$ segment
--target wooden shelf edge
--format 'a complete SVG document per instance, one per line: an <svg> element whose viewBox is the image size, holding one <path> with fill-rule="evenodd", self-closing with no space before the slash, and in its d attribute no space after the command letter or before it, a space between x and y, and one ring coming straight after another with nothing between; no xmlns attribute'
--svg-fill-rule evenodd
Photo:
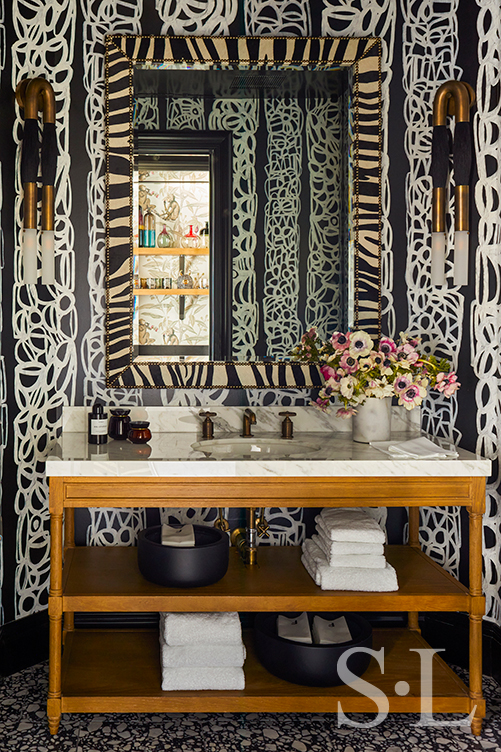
<svg viewBox="0 0 501 752"><path fill-rule="evenodd" d="M155 247L151 248L141 247L134 247L133 250L134 255L168 255L179 256L210 255L210 249L206 247L196 248L176 248L172 247L168 248L161 248Z"/></svg>
<svg viewBox="0 0 501 752"><path fill-rule="evenodd" d="M160 666L151 664L158 658L158 636L156 630L123 630L109 634L110 630L79 630L68 634L63 657L63 686L61 707L63 712L245 712L337 712L340 701L345 712L376 712L377 708L373 699L350 687L312 688L288 683L274 677L259 664L253 653L251 634L246 634L247 658L244 670L246 674L246 689L237 691L164 692L160 688ZM385 653L385 671L382 675L375 661L363 675L364 680L384 691L389 700L389 712L420 712L422 708L419 694L420 678L415 666L412 670L402 659L402 651L429 646L420 635L399 629L374 631L374 650L389 640L388 649ZM468 688L437 654L434 658L434 673L439 689L433 699L433 712L469 713ZM108 657L106 650L123 639L123 666L116 668L117 658L115 653L115 665L102 665L98 656ZM143 672L145 685L140 693L131 693L128 683L138 681L130 674L140 667ZM408 680L411 684L411 694L407 697L398 696L394 691L395 679ZM96 666L89 666L88 657L94 643L96 647ZM121 670L126 682L119 682L112 674ZM72 651L76 653L77 663L72 666ZM93 690L85 692L86 681ZM107 685L116 680L112 691ZM81 687L75 689L77 681Z"/></svg>
<svg viewBox="0 0 501 752"><path fill-rule="evenodd" d="M179 289L175 288L167 289L155 289L134 288L133 292L135 296L147 296L154 295L152 296L165 295L209 295L209 288L199 288Z"/></svg>

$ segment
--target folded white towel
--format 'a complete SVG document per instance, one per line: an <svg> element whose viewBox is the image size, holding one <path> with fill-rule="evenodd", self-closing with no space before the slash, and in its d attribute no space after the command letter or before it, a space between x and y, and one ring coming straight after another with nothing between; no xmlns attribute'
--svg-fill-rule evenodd
<svg viewBox="0 0 501 752"><path fill-rule="evenodd" d="M325 525L329 532L329 539L336 541L345 541L375 543L384 543L386 537L384 532L374 518L365 510L361 508L325 508L321 511L320 515Z"/></svg>
<svg viewBox="0 0 501 752"><path fill-rule="evenodd" d="M160 613L160 635L164 642L171 646L216 644L220 645L237 644L241 642L242 638L240 621L237 612L209 613Z"/></svg>
<svg viewBox="0 0 501 752"><path fill-rule="evenodd" d="M195 547L195 536L193 524L188 524L181 526L174 526L163 524L161 531L161 539L162 545L178 547Z"/></svg>
<svg viewBox="0 0 501 752"><path fill-rule="evenodd" d="M372 569L381 569L385 568L386 562L384 555L368 555L360 553L353 553L358 550L357 544L352 544L352 554L333 555L329 553L329 548L319 536L314 534L311 539L322 550L330 567L358 567Z"/></svg>
<svg viewBox="0 0 501 752"><path fill-rule="evenodd" d="M390 441L378 442L370 442L371 446L379 450L396 458L427 459L448 459L458 457L458 452L454 449L445 449L425 437L409 440L404 442L396 443Z"/></svg>
<svg viewBox="0 0 501 752"><path fill-rule="evenodd" d="M385 569L366 569L355 567L334 568L329 566L326 558L323 553L312 540L308 539L303 544L303 554L301 561L312 578L324 590L342 590L374 592L389 592L398 590L398 583L395 569L387 562Z"/></svg>
<svg viewBox="0 0 501 752"><path fill-rule="evenodd" d="M307 613L304 612L298 617L291 618L284 615L278 615L277 620L277 633L280 638L302 643L312 644L312 637Z"/></svg>
<svg viewBox="0 0 501 752"><path fill-rule="evenodd" d="M242 667L244 663L246 655L245 647L242 643L236 644L218 645L208 644L177 646L170 646L161 640L161 663L163 668L190 667Z"/></svg>
<svg viewBox="0 0 501 752"><path fill-rule="evenodd" d="M166 691L187 690L243 690L245 687L245 678L243 669L234 667L179 667L175 668L162 668L162 690Z"/></svg>
<svg viewBox="0 0 501 752"><path fill-rule="evenodd" d="M315 518L317 534L324 544L326 555L333 556L351 554L354 552L355 546L354 542L346 541L334 541L329 538L329 531L319 514ZM356 552L365 555L369 555L380 556L384 555L384 545L381 543L372 543L356 542Z"/></svg>

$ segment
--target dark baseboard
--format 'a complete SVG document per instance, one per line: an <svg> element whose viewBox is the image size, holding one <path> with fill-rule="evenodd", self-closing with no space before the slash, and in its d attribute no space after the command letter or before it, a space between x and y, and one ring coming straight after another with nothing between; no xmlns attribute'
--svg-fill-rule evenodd
<svg viewBox="0 0 501 752"><path fill-rule="evenodd" d="M48 611L43 611L13 622L8 623L0 627L0 676L7 676L48 659L49 631ZM469 628L467 614L456 612L452 613L421 613L420 624L424 638L434 649L447 648L440 656L447 662L467 669L469 650L468 638ZM154 628L158 623L158 613L75 613L75 628ZM483 620L483 673L501 683L501 626ZM401 627L405 625L406 615L397 613L373 613L365 615L375 627ZM252 626L252 614L242 614L243 626Z"/></svg>
<svg viewBox="0 0 501 752"><path fill-rule="evenodd" d="M7 623L0 627L0 676L5 677L48 659L49 651L49 628L48 611L43 611L15 621Z"/></svg>
<svg viewBox="0 0 501 752"><path fill-rule="evenodd" d="M445 648L444 652L439 654L447 663L452 664L468 669L469 659L469 626L467 614L458 612L450 613L427 613L421 615L420 624L423 636L430 646L436 649ZM482 624L483 666L483 674L492 677L501 684L501 626L484 620Z"/></svg>

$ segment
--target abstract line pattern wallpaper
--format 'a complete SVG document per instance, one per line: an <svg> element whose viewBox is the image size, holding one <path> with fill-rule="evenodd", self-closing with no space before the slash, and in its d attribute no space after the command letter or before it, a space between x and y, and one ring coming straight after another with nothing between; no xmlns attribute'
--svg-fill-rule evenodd
<svg viewBox="0 0 501 752"><path fill-rule="evenodd" d="M464 310L462 293L459 288L432 287L430 283L430 267L426 260L430 253L431 180L429 176L431 160L431 136L430 117L435 91L443 81L461 78L462 71L455 63L458 46L457 11L459 0L443 3L433 16L431 35L429 15L422 4L403 2L403 85L406 96L404 111L407 126L405 144L410 167L406 180L408 253L406 278L409 309L409 331L426 332L426 346L433 352L440 352L457 366L461 343ZM424 508L421 513L423 527L421 538L424 550L457 576L459 571L460 541L460 509L452 507L453 512L445 508ZM457 414L457 398L447 399L441 398L426 401L423 411L423 427L432 433L446 437L451 441L458 441L462 437L454 427Z"/></svg>
<svg viewBox="0 0 501 752"><path fill-rule="evenodd" d="M501 231L501 216L499 134L501 119L501 101L499 97L500 72L499 61L501 46L501 7L486 0L478 0L479 12L477 24L479 39L478 49L479 67L476 91L478 104L474 122L474 134L477 159L478 181L475 197L479 217L478 246L476 251L475 298L471 311L471 361L478 381L475 393L477 408L476 429L478 434L476 450L493 460L494 472L487 486L486 511L484 518L484 587L487 600L486 617L499 624L501 620L501 569L499 540L501 531L500 458L501 451L499 434L500 416L499 394L501 383L500 361L501 323L501 263L500 259Z"/></svg>
<svg viewBox="0 0 501 752"><path fill-rule="evenodd" d="M497 461L498 455L500 361L499 266L499 166L494 135L500 124L499 98L493 96L500 82L495 57L499 53L501 20L495 0L478 0L478 70L475 145L479 181L474 199L480 218L475 276L467 289L429 287L431 106L440 82L462 76L459 0L434 5L432 33L424 4L401 0L378 0L369 4L353 0L160 0L146 3L141 0L53 0L49 22L45 0L14 0L0 15L0 84L10 94L20 78L41 75L52 81L56 94L59 157L56 187L57 286L49 288L22 285L19 240L21 205L13 196L15 167L11 143L2 147L2 225L13 282L5 287L3 305L5 371L0 367L1 461L11 472L3 491L2 509L15 524L4 531L4 559L7 545L13 556L2 563L4 617L7 622L46 608L49 547L47 487L40 456L54 438L62 404L90 405L97 397L112 405L307 405L310 396L299 390L106 390L104 370L105 181L104 142L104 36L110 33L192 35L380 36L382 40L383 146L382 306L384 327L391 336L407 328L423 333L430 348L438 348L460 368L474 367L475 383L451 401L431 400L423 409L424 428L452 440L477 441L477 450ZM150 99L136 114L145 127L231 128L235 136L235 213L239 220L235 242L238 257L236 280L238 348L247 358L255 355L258 318L254 248L257 241L255 226L257 106L247 103L223 102L206 117L202 106L192 100L171 102L165 123L161 123L158 107ZM499 527L501 512L498 462L488 489L488 513L485 520L485 561L489 620L501 622ZM424 547L453 573L460 573L463 563L459 514L423 511L422 538ZM87 543L130 545L146 522L144 510L91 510L85 532ZM307 524L301 509L270 509L273 543L299 543ZM309 156L313 155L318 113L309 109L305 124L310 136ZM22 113L11 110L13 143L19 145L22 132ZM273 125L281 118L278 104L270 102L264 113ZM162 519L180 519L194 513L173 509L161 511ZM405 213L392 211L392 192L405 200ZM471 436L458 428L463 409L468 410ZM6 48L12 48L12 70L8 76L3 63ZM298 186L289 180L288 199L297 202ZM472 342L461 336L470 317ZM268 261L273 275L281 248ZM322 216L311 227L312 235L321 232ZM293 140L295 134L276 131L277 138ZM268 232L274 231L275 215L268 214ZM7 445L7 404L12 428ZM323 177L310 190L322 193Z"/></svg>

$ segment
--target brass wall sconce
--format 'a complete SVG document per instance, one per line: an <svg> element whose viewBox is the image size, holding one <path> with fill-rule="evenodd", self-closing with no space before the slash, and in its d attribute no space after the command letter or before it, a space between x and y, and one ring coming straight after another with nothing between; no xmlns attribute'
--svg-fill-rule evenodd
<svg viewBox="0 0 501 752"><path fill-rule="evenodd" d="M470 110L475 100L475 94L471 86L463 82L451 80L441 85L435 96L433 110L433 126L431 174L433 182L431 279L432 285L445 285L446 235L447 230L446 219L447 184L449 179L449 166L450 140L446 125L447 115L455 116L455 124L453 144L453 161L455 188L454 280L454 284L460 286L468 283L469 201L469 184L472 161L470 122Z"/></svg>
<svg viewBox="0 0 501 752"><path fill-rule="evenodd" d="M39 166L41 160L42 204L42 233L41 244L42 266L42 284L51 284L55 283L54 236L54 189L56 173L57 149L55 126L55 96L51 84L43 78L23 79L16 87L16 99L20 107L24 109L24 129L21 162L21 179L24 191L23 210L22 254L23 258L25 284L36 284L38 275L37 268L38 243L37 236L37 217ZM39 138L38 111L43 113L43 129L41 147Z"/></svg>

